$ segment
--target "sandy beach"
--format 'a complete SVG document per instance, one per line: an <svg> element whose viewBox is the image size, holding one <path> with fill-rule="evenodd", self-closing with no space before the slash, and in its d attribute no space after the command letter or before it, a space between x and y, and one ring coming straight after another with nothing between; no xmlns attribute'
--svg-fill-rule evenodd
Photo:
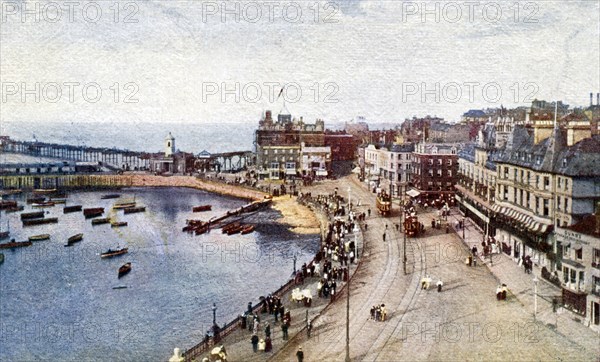
<svg viewBox="0 0 600 362"><path fill-rule="evenodd" d="M281 223L290 227L291 231L300 234L319 234L320 232L319 222L314 213L307 207L298 203L295 196L291 198L288 196L273 197L273 203L272 207L282 213L282 217L278 221Z"/></svg>

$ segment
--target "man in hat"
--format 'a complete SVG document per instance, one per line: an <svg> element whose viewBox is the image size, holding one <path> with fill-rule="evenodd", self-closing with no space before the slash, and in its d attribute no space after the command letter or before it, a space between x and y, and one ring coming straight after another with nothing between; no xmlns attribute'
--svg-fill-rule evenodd
<svg viewBox="0 0 600 362"><path fill-rule="evenodd" d="M302 346L301 348L300 346L296 354L298 361L299 362L303 362L304 354L302 350Z"/></svg>

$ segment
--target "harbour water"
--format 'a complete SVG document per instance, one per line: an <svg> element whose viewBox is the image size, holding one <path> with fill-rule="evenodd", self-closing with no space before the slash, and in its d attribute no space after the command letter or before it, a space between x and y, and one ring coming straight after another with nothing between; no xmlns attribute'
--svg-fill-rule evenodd
<svg viewBox="0 0 600 362"><path fill-rule="evenodd" d="M181 231L187 218L208 219L245 204L245 200L220 196L197 190L176 188L131 188L117 191L77 191L69 194L67 204L81 204L85 207L106 207L105 215L128 222L128 226L114 229L108 224L94 226L80 213L62 214L62 205L47 208L47 217L59 217L59 223L23 228L18 213L1 213L0 225L4 231L10 225L11 237L21 241L38 234L51 234L51 240L34 242L33 246L12 250L2 250L6 257L0 271L0 360L13 361L49 360L72 361L88 360L106 361L167 360L174 347L189 348L201 340L212 324L212 304L217 303L216 322L223 325L244 311L248 302L257 303L259 297L275 290L287 281L293 269L293 254L297 255L297 267L311 259L318 245L318 235L298 235L275 223L278 213L268 209L252 216L246 221L258 225L254 234L226 236L217 228L208 234L193 236ZM115 199L100 200L103 193L119 193L147 207L147 212L125 215L120 211L110 209ZM128 254L103 260L99 253L118 246L130 248ZM117 278L118 267L127 262L133 263L132 271L121 279ZM83 232L83 240L70 247L63 247L68 237ZM212 204L212 212L191 213L192 205ZM24 212L36 210L28 204ZM22 202L28 196L20 195Z"/></svg>

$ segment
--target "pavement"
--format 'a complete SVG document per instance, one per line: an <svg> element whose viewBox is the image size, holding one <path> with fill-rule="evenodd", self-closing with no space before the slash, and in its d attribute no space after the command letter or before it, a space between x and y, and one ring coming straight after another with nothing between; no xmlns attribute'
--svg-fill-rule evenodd
<svg viewBox="0 0 600 362"><path fill-rule="evenodd" d="M540 278L539 270L533 269L538 276L537 315L533 315L535 294L533 290L533 274L527 274L509 257L503 254L495 255L491 263L481 261L474 267L467 266L464 261L472 245L480 245L483 235L472 223L467 222L464 242L461 233L446 232L446 228L431 229L431 220L438 217L432 209L418 211L419 220L427 227L422 237L406 239L393 225L401 220L397 206L391 217L385 218L375 213L375 196L352 175L339 180L323 182L309 188L313 195L332 192L335 187L342 191L350 187L352 200L361 199L362 209L372 208L371 217L367 218L368 229L363 231L364 241L361 252L361 262L350 283L349 316L349 356L351 361L475 361L486 360L545 361L549 360L598 361L600 346L598 334L576 321L573 315L565 311L559 314L552 312L551 297L560 293L556 287ZM346 336L347 300L343 289L343 296L328 305L323 300L308 311L311 316L315 316L311 337L307 336L304 319L295 317L306 313L305 307L299 307L293 314L289 341L282 341L280 335L273 335L274 352L253 354L248 334L243 341L226 345L231 361L296 361L296 351L302 346L306 361L343 361L346 357ZM386 305L388 317L385 322L370 320L371 306L382 303ZM501 302L496 299L496 286L500 283L508 284L509 297ZM422 289L420 281L428 275L433 281L430 289ZM454 208L449 218L450 225L463 216ZM405 244L407 258L406 273L402 261ZM442 291L438 292L434 285L440 279L443 283ZM381 240L386 232L386 241Z"/></svg>

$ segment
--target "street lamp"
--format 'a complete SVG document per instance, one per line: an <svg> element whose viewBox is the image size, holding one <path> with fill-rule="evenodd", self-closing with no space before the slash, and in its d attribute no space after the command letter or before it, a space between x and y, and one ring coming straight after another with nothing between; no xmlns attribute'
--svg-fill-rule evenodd
<svg viewBox="0 0 600 362"><path fill-rule="evenodd" d="M465 217L463 217L462 220L462 233L463 243L465 240L465 225L466 227L465 221Z"/></svg>
<svg viewBox="0 0 600 362"><path fill-rule="evenodd" d="M295 253L293 256L293 273L291 274L296 275L296 267L297 257Z"/></svg>
<svg viewBox="0 0 600 362"><path fill-rule="evenodd" d="M348 213L350 212L351 202L351 189L349 186L347 190L348 192Z"/></svg>
<svg viewBox="0 0 600 362"><path fill-rule="evenodd" d="M350 299L350 278L349 278L346 285L347 291L346 315L346 351L345 362L350 362L350 353L349 344L350 340L349 335L349 321Z"/></svg>
<svg viewBox="0 0 600 362"><path fill-rule="evenodd" d="M534 286L534 320L536 319L537 315L537 287L538 281L537 276L534 275L534 280L533 278Z"/></svg>
<svg viewBox="0 0 600 362"><path fill-rule="evenodd" d="M213 315L213 326L216 326L216 309L217 311L216 303L213 303L212 309Z"/></svg>

